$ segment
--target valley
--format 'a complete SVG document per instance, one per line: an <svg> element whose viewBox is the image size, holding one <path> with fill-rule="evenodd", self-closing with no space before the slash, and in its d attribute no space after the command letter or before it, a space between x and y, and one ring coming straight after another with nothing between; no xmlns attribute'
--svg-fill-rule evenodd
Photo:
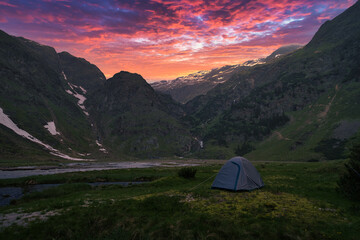
<svg viewBox="0 0 360 240"><path fill-rule="evenodd" d="M22 23L25 30L33 20L38 29L47 28L39 42L0 31L0 239L235 239L333 239L356 240L360 231L359 183L360 157L360 6L359 1L334 18L335 8L342 9L349 4L332 2L326 15L325 2L309 4L287 1L282 12L271 16L268 11L278 8L282 3L273 3L274 9L264 2L252 1L202 2L190 19L188 6L196 7L199 2L178 1L82 1L41 1L26 5L26 9L49 12L52 5L58 11L42 18L37 15L16 19L17 10L9 16L0 16L0 25ZM222 181L232 187L217 190L212 183L227 161L235 156L242 156L252 162L247 165L232 162ZM305 39L295 30L315 21L321 25L307 44L297 44ZM162 76L171 69L184 75L154 82L142 76ZM18 8L22 2L0 1L0 11ZM247 11L261 9L268 14L245 16ZM92 57L87 60L62 50L67 49ZM244 179L257 188L237 188ZM242 61L250 56L260 56L258 51L268 52L260 58ZM113 75L101 70L119 67ZM142 72L129 72L140 64ZM39 43L50 39L54 46ZM50 25L55 22L62 22L56 28ZM252 26L243 25L253 21L257 22ZM239 13L244 22L234 17ZM53 37L60 30L61 38ZM252 180L253 172L259 181ZM226 43L226 49L219 49Z"/></svg>
<svg viewBox="0 0 360 240"><path fill-rule="evenodd" d="M3 87L1 92L2 122L0 129L2 162L7 164L14 159L30 158L31 162L36 159L50 163L54 155L63 159L79 161L100 160L154 159L168 157L183 157L211 159L225 159L235 155L249 154L254 160L274 160L285 151L295 152L282 160L320 161L329 159L327 150L316 150L333 141L331 137L337 125L344 121L360 122L357 93L359 77L356 72L359 61L357 50L358 35L353 32L345 39L335 44L318 36L338 34L333 28L343 22L353 25L353 29L357 29L357 22L348 22L358 11L357 4L350 9L322 27L309 44L305 46L293 45L282 47L266 58L246 62L242 64L221 67L208 71L202 71L167 82L163 81L149 85L140 75L122 71L107 80L98 68L84 59L75 57L66 52L56 53L54 49L23 38L12 37L2 31L1 42L3 59L11 59L2 62L1 79ZM282 137L283 128L293 129L301 124L305 130L307 125L314 130L312 140L308 140L309 136L295 137L283 144L285 138L273 138L273 132ZM359 135L358 128L342 140L340 158L346 157L346 151ZM269 143L280 152L267 157L259 152L267 152ZM304 152L303 157L299 158L296 151ZM29 72L38 71L40 66L42 70L34 75ZM315 125L326 125L326 130ZM344 50L333 52L335 48ZM309 116L305 120L300 115ZM180 92L185 98L180 97Z"/></svg>

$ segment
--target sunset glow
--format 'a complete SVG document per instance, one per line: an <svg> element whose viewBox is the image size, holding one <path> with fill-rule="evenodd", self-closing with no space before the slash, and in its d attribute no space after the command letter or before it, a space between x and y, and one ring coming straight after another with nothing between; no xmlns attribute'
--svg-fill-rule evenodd
<svg viewBox="0 0 360 240"><path fill-rule="evenodd" d="M310 40L322 23L335 17L356 2L355 0L213 0L106 0L99 1L44 0L0 0L0 29L12 35L25 37L46 45L53 46L58 52L67 51L75 56L84 58L96 65L109 77L122 70L139 73L148 81L167 80L201 70L207 70L229 64L238 64L247 60L260 58L268 55L280 46L296 43L305 44Z"/></svg>

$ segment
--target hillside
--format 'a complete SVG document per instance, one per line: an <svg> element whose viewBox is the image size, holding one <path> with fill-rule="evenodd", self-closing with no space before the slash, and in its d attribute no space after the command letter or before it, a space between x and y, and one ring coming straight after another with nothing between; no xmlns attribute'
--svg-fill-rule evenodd
<svg viewBox="0 0 360 240"><path fill-rule="evenodd" d="M340 89L334 103L340 98L348 98L347 102L354 104L351 111L345 106L340 105L342 114L335 117L331 114L325 115L328 128L324 130L315 125L310 134L316 136L316 140L309 142L306 151L314 153L315 149L330 149L330 145L324 146L331 141L332 131L345 120L352 122L359 120L359 116L353 113L360 113L355 87L359 80L359 64L360 22L354 20L360 12L359 2L357 3L342 14L322 26L308 45L297 51L275 61L257 66L233 76L226 82L215 87L204 96L199 96L186 104L188 119L193 125L193 133L204 139L207 145L223 146L224 151L230 150L242 155L252 149L251 145L256 144L259 149L266 145L257 145L258 142L271 135L273 130L287 123L290 129L292 124L299 124L299 110L314 117L318 112L307 111L311 105L317 104L322 107L324 112L330 102L323 101L320 105L321 99L332 99L334 89ZM326 158L327 153L319 151L303 158L301 160L311 160L313 156ZM295 147L282 148L279 156ZM302 144L308 141L310 136L301 139ZM262 157L266 155L264 149Z"/></svg>

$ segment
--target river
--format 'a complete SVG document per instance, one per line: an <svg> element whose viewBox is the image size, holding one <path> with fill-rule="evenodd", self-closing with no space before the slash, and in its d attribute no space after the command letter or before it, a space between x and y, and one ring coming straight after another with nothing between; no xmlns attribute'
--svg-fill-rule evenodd
<svg viewBox="0 0 360 240"><path fill-rule="evenodd" d="M33 166L9 168L2 168L0 171L0 179L5 179L18 178L39 175L48 175L61 173L74 172L80 172L102 170L120 169L137 168L163 167L171 167L192 166L196 166L200 164L196 163L189 163L169 161L164 162L160 161L156 162L119 162L97 163L72 163L64 164L57 166L45 166L41 167Z"/></svg>

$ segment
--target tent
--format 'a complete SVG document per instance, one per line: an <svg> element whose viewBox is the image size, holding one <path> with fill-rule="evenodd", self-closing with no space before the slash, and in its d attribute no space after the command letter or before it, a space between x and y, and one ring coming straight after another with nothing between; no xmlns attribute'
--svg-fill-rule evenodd
<svg viewBox="0 0 360 240"><path fill-rule="evenodd" d="M251 162L246 159L242 157L234 157L224 164L217 175L212 185L212 189L213 188L225 189L235 191L247 190L251 190L263 187L264 184L259 173L256 169L251 163Z"/></svg>

